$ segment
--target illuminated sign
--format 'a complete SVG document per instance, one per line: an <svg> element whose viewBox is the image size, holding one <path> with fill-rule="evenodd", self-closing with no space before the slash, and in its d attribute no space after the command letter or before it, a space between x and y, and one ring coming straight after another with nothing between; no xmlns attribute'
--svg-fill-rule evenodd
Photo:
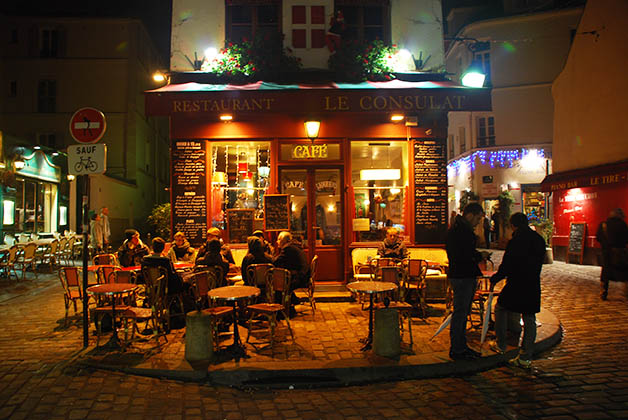
<svg viewBox="0 0 628 420"><path fill-rule="evenodd" d="M295 145L292 147L292 151L291 155L293 159L328 159L328 144L311 144L309 145Z"/></svg>

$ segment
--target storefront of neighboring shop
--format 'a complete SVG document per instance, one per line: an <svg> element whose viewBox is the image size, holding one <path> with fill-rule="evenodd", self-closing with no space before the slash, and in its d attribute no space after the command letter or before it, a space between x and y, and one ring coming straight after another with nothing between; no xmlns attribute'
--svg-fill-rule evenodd
<svg viewBox="0 0 628 420"><path fill-rule="evenodd" d="M53 163L48 155L40 150L29 150L25 148L24 154L17 159L18 165L14 162L15 170L10 181L3 186L2 197L2 228L3 234L31 233L50 233L65 229L68 225L68 212L67 193L63 194L61 183L61 168ZM60 197L65 196L65 200Z"/></svg>
<svg viewBox="0 0 628 420"><path fill-rule="evenodd" d="M551 194L553 202L554 234L553 239L554 256L564 261L570 242L570 235L572 224L584 224L584 249L582 261L586 264L599 264L598 258L600 245L595 239L598 225L608 217L612 209L622 208L625 212L628 208L628 161L558 173L547 176L541 184L542 190ZM569 261L575 262L576 258L570 255Z"/></svg>
<svg viewBox="0 0 628 420"><path fill-rule="evenodd" d="M206 228L213 226L224 230L223 238L233 247L245 247L246 237L257 229L263 229L272 240L280 230L290 230L294 236L301 237L310 258L319 255L318 280L344 281L351 270L350 249L357 246L375 246L384 238L387 227L396 226L411 245L438 245L443 243L448 220L446 151L447 111L490 110L490 90L462 88L449 82L407 82L397 81L355 84L279 85L261 82L239 86L192 83L173 84L146 93L146 114L170 116L171 133L171 200L173 211L173 231L183 231L194 245L204 241ZM318 121L318 131L306 134L305 121Z"/></svg>

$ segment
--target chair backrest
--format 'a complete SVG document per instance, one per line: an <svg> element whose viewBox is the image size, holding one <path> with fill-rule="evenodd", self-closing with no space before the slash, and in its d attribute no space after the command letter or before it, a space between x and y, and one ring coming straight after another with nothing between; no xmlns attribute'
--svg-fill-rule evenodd
<svg viewBox="0 0 628 420"><path fill-rule="evenodd" d="M197 301L202 301L206 300L208 292L213 289L222 281L223 275L223 271L221 267L216 266L214 267L208 267L203 271L196 272L193 276L192 280L195 286L196 296Z"/></svg>
<svg viewBox="0 0 628 420"><path fill-rule="evenodd" d="M114 265L99 265L97 269L97 280L99 284L108 283L115 280L110 276L113 272L119 269L119 267Z"/></svg>
<svg viewBox="0 0 628 420"><path fill-rule="evenodd" d="M57 252L64 252L67 246L68 242L67 238L63 237L62 236L59 240L59 244Z"/></svg>
<svg viewBox="0 0 628 420"><path fill-rule="evenodd" d="M56 254L57 251L59 246L59 241L55 239L56 240L51 241L49 245L48 250L49 254Z"/></svg>
<svg viewBox="0 0 628 420"><path fill-rule="evenodd" d="M104 254L99 254L95 256L94 255L93 262L95 265L114 265L119 266L119 263L115 254L112 254L106 253Z"/></svg>
<svg viewBox="0 0 628 420"><path fill-rule="evenodd" d="M271 264L267 263L261 264L252 264L247 267L247 279L244 279L246 284L252 286L258 287L261 286L265 286L266 282L266 278L269 270L275 267Z"/></svg>
<svg viewBox="0 0 628 420"><path fill-rule="evenodd" d="M380 267L381 273L381 281L386 282L390 282L396 284L398 287L401 283L402 273L402 268L395 266L384 266Z"/></svg>
<svg viewBox="0 0 628 420"><path fill-rule="evenodd" d="M354 275L357 274L357 267L360 265L368 265L370 262L370 260L377 257L377 248L356 248L351 251L351 256L354 273Z"/></svg>
<svg viewBox="0 0 628 420"><path fill-rule="evenodd" d="M158 281L159 277L163 276L167 284L168 274L164 267L143 265L141 268L142 275L144 280L147 285Z"/></svg>
<svg viewBox="0 0 628 420"><path fill-rule="evenodd" d="M290 296L289 289L290 291L291 274L289 270L277 267L274 267L269 270L268 269L266 289L268 301L273 303L275 292L281 292L281 304L287 307Z"/></svg>
<svg viewBox="0 0 628 420"><path fill-rule="evenodd" d="M165 309L165 300L167 284L167 272L163 267L153 266L142 266L142 273L146 286L146 299L154 314L160 317Z"/></svg>
<svg viewBox="0 0 628 420"><path fill-rule="evenodd" d="M118 268L120 267L115 267L113 271L109 273L107 283L136 283L136 275L134 271L128 270L122 270Z"/></svg>
<svg viewBox="0 0 628 420"><path fill-rule="evenodd" d="M23 255L22 257L23 261L29 261L33 259L36 253L37 249L37 245L33 242L26 244L23 249Z"/></svg>
<svg viewBox="0 0 628 420"><path fill-rule="evenodd" d="M18 252L18 246L16 245L12 245L9 249L8 255L7 256L6 261L8 264L12 264L16 261Z"/></svg>
<svg viewBox="0 0 628 420"><path fill-rule="evenodd" d="M318 255L315 255L312 260L310 264L310 282L313 284L315 280L317 271L318 263L318 259L319 259Z"/></svg>
<svg viewBox="0 0 628 420"><path fill-rule="evenodd" d="M427 261L420 259L416 259L410 258L405 261L407 273L408 278L413 281L422 281L425 277L427 270L428 266Z"/></svg>
<svg viewBox="0 0 628 420"><path fill-rule="evenodd" d="M4 237L4 243L7 245L11 246L15 245L16 241L15 237L14 236L10 234L6 234Z"/></svg>
<svg viewBox="0 0 628 420"><path fill-rule="evenodd" d="M59 275L62 285L67 294L71 288L77 288L81 297L82 295L82 290L81 283L80 272L78 267L62 267L59 271Z"/></svg>
<svg viewBox="0 0 628 420"><path fill-rule="evenodd" d="M395 266L397 261L392 258L375 258L370 261L370 267L371 279L375 281L381 281L382 268L385 267Z"/></svg>
<svg viewBox="0 0 628 420"><path fill-rule="evenodd" d="M30 241L30 235L25 233L19 233L18 236L18 243L26 243Z"/></svg>

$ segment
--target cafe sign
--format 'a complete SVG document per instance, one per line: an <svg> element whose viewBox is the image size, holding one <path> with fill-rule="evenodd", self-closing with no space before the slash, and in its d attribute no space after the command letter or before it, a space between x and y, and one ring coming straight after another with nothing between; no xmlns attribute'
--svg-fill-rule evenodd
<svg viewBox="0 0 628 420"><path fill-rule="evenodd" d="M298 145L293 145L291 155L293 159L328 159L328 144L312 144L306 145L300 144Z"/></svg>

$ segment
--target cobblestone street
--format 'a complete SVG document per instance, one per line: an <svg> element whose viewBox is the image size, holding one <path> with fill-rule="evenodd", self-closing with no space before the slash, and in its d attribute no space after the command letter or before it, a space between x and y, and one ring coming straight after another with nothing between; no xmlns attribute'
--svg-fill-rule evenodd
<svg viewBox="0 0 628 420"><path fill-rule="evenodd" d="M4 279L0 280L0 321L4 328L0 332L0 418L22 419L141 419L352 419L366 418L485 419L583 419L628 418L628 368L622 361L628 358L627 334L628 306L622 284L612 283L607 302L599 300L599 267L572 265L557 262L542 269L543 305L559 318L565 331L562 342L536 359L532 370L528 371L504 366L468 376L380 383L338 388L246 390L128 375L122 373L78 368L71 358L80 351L81 329L77 327L63 328L63 307L60 286L56 278L35 280L29 275L26 285L17 286Z"/></svg>

